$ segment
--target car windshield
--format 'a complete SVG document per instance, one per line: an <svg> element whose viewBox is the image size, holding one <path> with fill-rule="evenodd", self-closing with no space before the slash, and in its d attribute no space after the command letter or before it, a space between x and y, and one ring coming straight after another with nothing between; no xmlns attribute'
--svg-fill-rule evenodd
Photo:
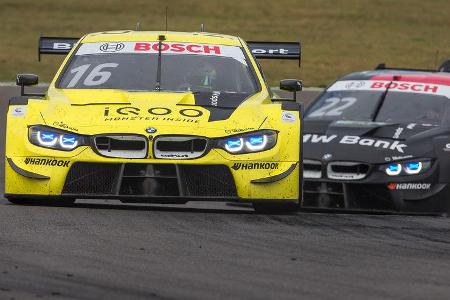
<svg viewBox="0 0 450 300"><path fill-rule="evenodd" d="M371 91L363 90L335 90L331 89L323 94L312 105L308 110L305 118L311 120L325 120L334 121L341 120L370 121L392 123L413 123L439 125L450 125L450 99L443 95L439 95L428 93L419 93L415 92L391 90L387 93L381 106L378 108L383 95L384 90Z"/></svg>
<svg viewBox="0 0 450 300"><path fill-rule="evenodd" d="M158 43L140 42L119 42L115 43L86 43L81 45L68 63L58 81L57 87L65 89L119 89L131 91L147 91L156 89L158 62ZM252 71L241 48L234 46L182 43L163 43L161 47L161 76L160 89L172 91L215 91L251 94L257 92L257 85Z"/></svg>

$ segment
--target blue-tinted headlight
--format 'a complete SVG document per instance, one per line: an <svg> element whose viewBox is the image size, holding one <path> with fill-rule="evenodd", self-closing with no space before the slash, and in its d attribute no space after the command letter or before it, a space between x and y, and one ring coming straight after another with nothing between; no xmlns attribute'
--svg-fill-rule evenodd
<svg viewBox="0 0 450 300"><path fill-rule="evenodd" d="M416 161L411 161L413 162L408 162L404 164L404 168L406 173L409 174L419 174L422 169L422 162Z"/></svg>
<svg viewBox="0 0 450 300"><path fill-rule="evenodd" d="M246 139L246 147L250 150L254 151L261 150L265 148L267 144L267 135L255 135L247 138Z"/></svg>
<svg viewBox="0 0 450 300"><path fill-rule="evenodd" d="M381 170L385 172L387 175L392 176L403 175L401 176L410 175L414 175L423 173L431 168L432 160L427 158L422 158L424 159L419 159L405 162L393 163L381 166Z"/></svg>
<svg viewBox="0 0 450 300"><path fill-rule="evenodd" d="M225 141L225 149L230 152L236 152L241 151L244 145L243 139L241 138L230 138Z"/></svg>
<svg viewBox="0 0 450 300"><path fill-rule="evenodd" d="M37 139L40 144L44 146L54 146L56 143L58 139L58 134L48 131L37 131Z"/></svg>
<svg viewBox="0 0 450 300"><path fill-rule="evenodd" d="M62 134L64 135L60 135L60 146L65 149L74 149L78 144L77 136L69 134Z"/></svg>
<svg viewBox="0 0 450 300"><path fill-rule="evenodd" d="M88 140L84 136L44 126L38 125L34 126L31 126L29 130L29 139L31 143L37 146L54 149L68 151L72 150L81 145L88 145Z"/></svg>
<svg viewBox="0 0 450 300"><path fill-rule="evenodd" d="M260 131L245 133L241 134L217 139L215 147L224 149L228 152L234 154L241 154L250 153L268 150L272 148L276 145L277 139L277 132L272 130L258 130Z"/></svg>
<svg viewBox="0 0 450 300"><path fill-rule="evenodd" d="M399 164L391 164L387 166L385 170L386 174L391 176L395 176L400 174L402 170L402 166Z"/></svg>

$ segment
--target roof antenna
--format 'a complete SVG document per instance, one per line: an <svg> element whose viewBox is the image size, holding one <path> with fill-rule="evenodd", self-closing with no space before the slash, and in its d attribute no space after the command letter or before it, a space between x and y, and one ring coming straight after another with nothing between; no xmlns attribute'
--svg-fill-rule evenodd
<svg viewBox="0 0 450 300"><path fill-rule="evenodd" d="M200 26L200 32L204 32L205 30L203 22Z"/></svg>
<svg viewBox="0 0 450 300"><path fill-rule="evenodd" d="M136 31L140 31L140 22L137 22L136 27Z"/></svg>
<svg viewBox="0 0 450 300"><path fill-rule="evenodd" d="M165 13L165 27L166 29L164 30L168 31L168 6L166 6Z"/></svg>
<svg viewBox="0 0 450 300"><path fill-rule="evenodd" d="M434 69L437 69L438 67L437 63L439 54L439 49L436 50L434 65Z"/></svg>

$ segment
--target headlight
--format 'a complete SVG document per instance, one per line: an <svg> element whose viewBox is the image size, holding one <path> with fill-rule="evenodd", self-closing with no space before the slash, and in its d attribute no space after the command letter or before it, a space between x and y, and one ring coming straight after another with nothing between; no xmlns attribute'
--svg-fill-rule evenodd
<svg viewBox="0 0 450 300"><path fill-rule="evenodd" d="M391 176L395 176L400 174L402 170L402 165L400 164L389 164L385 169L386 174Z"/></svg>
<svg viewBox="0 0 450 300"><path fill-rule="evenodd" d="M260 131L238 135L231 136L222 138L216 140L216 147L221 148L232 154L238 154L251 153L263 151L268 150L274 147L276 143L277 139L277 132L269 130Z"/></svg>
<svg viewBox="0 0 450 300"><path fill-rule="evenodd" d="M381 170L385 172L388 176L407 175L414 175L422 173L429 169L431 166L431 159L425 159L423 160L415 160L399 163L393 163L386 165L381 166Z"/></svg>
<svg viewBox="0 0 450 300"><path fill-rule="evenodd" d="M29 141L33 144L37 146L54 149L66 151L70 151L80 146L84 145L88 145L88 139L84 136L64 131L49 127L43 126L31 126L29 129Z"/></svg>

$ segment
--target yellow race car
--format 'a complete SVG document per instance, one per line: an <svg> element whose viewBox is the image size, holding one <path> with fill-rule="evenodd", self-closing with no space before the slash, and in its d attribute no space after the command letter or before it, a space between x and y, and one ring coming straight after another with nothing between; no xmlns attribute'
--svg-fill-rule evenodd
<svg viewBox="0 0 450 300"><path fill-rule="evenodd" d="M68 54L45 95L25 93L25 86L37 84L38 76L29 74L17 75L17 84L21 86L21 96L10 98L7 119L5 177L5 197L14 204L68 205L79 199L118 199L123 202L174 203L203 200L212 201L246 201L252 203L256 211L289 211L296 208L302 196L301 129L302 106L293 100L274 101L255 58L300 59L300 43L246 42L239 37L201 32L195 33L170 32L116 31L87 34L81 38L63 38L41 37L39 43L39 54ZM300 80L288 79L281 81L280 88L296 93L302 86Z"/></svg>

